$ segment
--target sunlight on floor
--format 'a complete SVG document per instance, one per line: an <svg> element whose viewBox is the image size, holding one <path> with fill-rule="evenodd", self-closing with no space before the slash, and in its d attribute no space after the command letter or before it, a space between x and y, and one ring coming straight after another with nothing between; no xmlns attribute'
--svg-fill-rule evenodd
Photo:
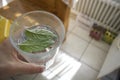
<svg viewBox="0 0 120 80"><path fill-rule="evenodd" d="M55 64L55 66L51 68L50 67L50 72L51 70L52 74L48 71L43 72L42 75L46 77L48 79L52 80L52 78L53 78L57 75L61 78L58 80L66 80L67 79L68 80L68 76L70 80L71 80L78 70L79 68L80 70L81 63L76 60L73 58L64 53L63 53L57 58L60 60L62 60L57 64Z"/></svg>

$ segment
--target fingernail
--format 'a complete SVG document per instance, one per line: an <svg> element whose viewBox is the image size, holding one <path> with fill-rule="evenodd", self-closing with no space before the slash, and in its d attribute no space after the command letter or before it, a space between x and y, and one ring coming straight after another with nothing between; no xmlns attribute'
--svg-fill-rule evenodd
<svg viewBox="0 0 120 80"><path fill-rule="evenodd" d="M45 66L40 66L39 72L41 73L42 72L45 70Z"/></svg>

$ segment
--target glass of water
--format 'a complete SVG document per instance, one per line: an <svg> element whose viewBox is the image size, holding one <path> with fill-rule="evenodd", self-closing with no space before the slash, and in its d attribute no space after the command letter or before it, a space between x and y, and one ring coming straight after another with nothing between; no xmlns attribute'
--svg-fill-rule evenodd
<svg viewBox="0 0 120 80"><path fill-rule="evenodd" d="M19 53L20 54L29 62L42 65L45 65L47 69L50 65L52 65L53 64L56 53L57 54L62 43L63 42L65 33L64 26L60 19L56 16L55 15L45 11L33 11L24 14L16 19L11 26L10 33L10 41L13 46ZM34 35L30 35L31 33L36 34ZM48 41L51 41L49 45L46 45L50 42ZM53 36L51 39L51 35ZM45 35L46 33L47 35L47 36Z"/></svg>

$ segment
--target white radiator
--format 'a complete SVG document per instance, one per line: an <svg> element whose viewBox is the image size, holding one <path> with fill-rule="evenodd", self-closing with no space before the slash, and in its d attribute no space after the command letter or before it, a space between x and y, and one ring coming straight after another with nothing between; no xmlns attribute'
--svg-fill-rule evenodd
<svg viewBox="0 0 120 80"><path fill-rule="evenodd" d="M100 24L105 28L117 33L120 32L120 4L117 4L107 0L76 0L76 4L74 5L73 6L73 10L74 10L83 14L87 16L96 22Z"/></svg>

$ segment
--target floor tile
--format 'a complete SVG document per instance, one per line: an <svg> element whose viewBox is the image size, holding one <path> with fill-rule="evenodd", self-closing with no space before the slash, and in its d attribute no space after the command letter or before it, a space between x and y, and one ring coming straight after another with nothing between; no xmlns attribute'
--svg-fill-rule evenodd
<svg viewBox="0 0 120 80"><path fill-rule="evenodd" d="M69 76L72 76L77 71L77 69L79 69L80 66L81 66L81 63L75 59L67 54L65 54L65 53L61 54L61 62L59 62L60 63L54 66L51 70L53 73L60 77L66 74L69 74ZM71 72L73 72L71 73ZM69 73L70 73L70 74Z"/></svg>
<svg viewBox="0 0 120 80"><path fill-rule="evenodd" d="M83 21L76 20L76 25L77 23L78 27L80 27L84 29L89 30L91 29L91 26L86 24L86 23L81 22Z"/></svg>
<svg viewBox="0 0 120 80"><path fill-rule="evenodd" d="M51 80L59 80L59 78L57 77L54 78L54 79Z"/></svg>
<svg viewBox="0 0 120 80"><path fill-rule="evenodd" d="M42 74L38 74L37 77L34 78L34 80L48 80L45 75L44 77Z"/></svg>
<svg viewBox="0 0 120 80"><path fill-rule="evenodd" d="M51 72L48 74L47 75L42 73L43 74L38 74L37 77L34 78L34 80L58 80L58 77L54 74Z"/></svg>
<svg viewBox="0 0 120 80"><path fill-rule="evenodd" d="M86 16L82 14L79 14L77 17L77 21L78 23L82 23L86 25L87 25L87 27L91 28L94 22Z"/></svg>
<svg viewBox="0 0 120 80"><path fill-rule="evenodd" d="M56 56L54 62L48 69L49 70L53 71L50 69L52 69L57 65L59 64L60 66L60 62L62 65L63 62L61 56L62 58L62 54L66 53L65 52L61 50L59 50L59 52Z"/></svg>
<svg viewBox="0 0 120 80"><path fill-rule="evenodd" d="M69 20L69 24L68 29L69 32L73 30L75 26L76 21L74 19L70 18Z"/></svg>
<svg viewBox="0 0 120 80"><path fill-rule="evenodd" d="M81 38L89 42L92 38L89 36L89 32L91 31L87 30L86 30L80 27L83 25L80 26L76 24L75 28L72 32L79 36Z"/></svg>
<svg viewBox="0 0 120 80"><path fill-rule="evenodd" d="M97 41L93 39L91 43L102 49L107 52L109 49L110 47L111 46L106 43L102 41Z"/></svg>
<svg viewBox="0 0 120 80"><path fill-rule="evenodd" d="M34 79L37 80L58 80L57 74L58 74L60 70L56 69L62 66L59 66L63 64L61 53L62 55L63 53L63 51L61 49L56 57L54 64L51 66L41 74L40 74Z"/></svg>
<svg viewBox="0 0 120 80"><path fill-rule="evenodd" d="M58 58L61 58L61 61L57 64L51 67L50 70L51 72L52 70L52 75L53 77L53 73L55 77L55 75L59 77L59 79L57 80L67 80L71 79L80 67L81 65L81 63L72 57L65 53L61 54L62 55ZM68 78L68 76L69 76L69 77Z"/></svg>
<svg viewBox="0 0 120 80"><path fill-rule="evenodd" d="M51 72L49 73L46 74L48 75L44 74L43 75L47 77L45 78L52 80L50 79L55 80L60 80L58 79L62 80L60 79L67 80L68 80L68 74L70 76L69 79L73 77L71 76L75 76L74 75L80 67L81 65L81 63L75 59L64 52L62 52L60 56L59 54L59 56L56 60L56 63L52 65L49 69ZM59 78L56 78L57 77Z"/></svg>
<svg viewBox="0 0 120 80"><path fill-rule="evenodd" d="M33 80L37 75L38 74L34 74L30 75L24 75L14 76L14 79L17 80Z"/></svg>
<svg viewBox="0 0 120 80"><path fill-rule="evenodd" d="M88 65L83 64L77 69L79 70L76 70L74 74L73 73L73 71L69 71L69 73L67 73L60 77L59 80L96 80L96 79L98 72L95 71L87 66ZM72 73L73 75L71 76Z"/></svg>
<svg viewBox="0 0 120 80"><path fill-rule="evenodd" d="M80 58L82 54L86 48L88 44L89 43L81 39L75 35L74 34L70 34L67 38L63 45L62 46L63 51L64 50L74 57L79 58Z"/></svg>
<svg viewBox="0 0 120 80"><path fill-rule="evenodd" d="M81 60L82 61L84 62L95 69L99 71L100 70L102 65L104 61L106 56L106 52L105 52L97 47L93 45L90 44L82 57Z"/></svg>

